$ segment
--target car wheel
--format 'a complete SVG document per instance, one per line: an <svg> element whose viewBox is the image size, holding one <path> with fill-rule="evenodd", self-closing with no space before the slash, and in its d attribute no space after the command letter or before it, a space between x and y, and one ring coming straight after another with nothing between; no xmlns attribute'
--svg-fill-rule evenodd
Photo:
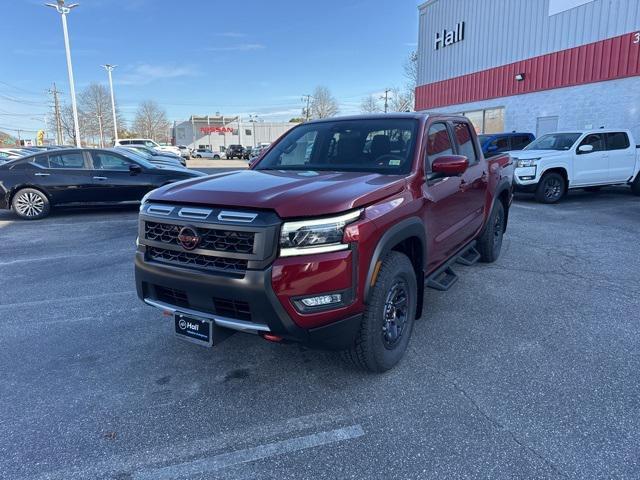
<svg viewBox="0 0 640 480"><path fill-rule="evenodd" d="M220 158L220 156L218 155L214 155L213 158L215 160L219 160Z"/></svg>
<svg viewBox="0 0 640 480"><path fill-rule="evenodd" d="M631 190L634 195L639 196L640 196L640 173L639 173L631 185Z"/></svg>
<svg viewBox="0 0 640 480"><path fill-rule="evenodd" d="M12 200L12 207L15 213L21 218L31 220L40 219L46 217L50 211L50 203L45 194L38 190L31 188L25 188L18 191L14 196Z"/></svg>
<svg viewBox="0 0 640 480"><path fill-rule="evenodd" d="M564 178L560 174L553 172L544 174L536 190L535 197L538 202L550 204L558 202L564 195L566 191L566 186Z"/></svg>
<svg viewBox="0 0 640 480"><path fill-rule="evenodd" d="M481 236L477 240L476 248L480 254L480 261L487 263L491 263L497 260L500 254L502 245L506 218L504 206L502 202L497 200Z"/></svg>
<svg viewBox="0 0 640 480"><path fill-rule="evenodd" d="M402 358L407 348L415 320L417 304L417 282L413 267L408 257L401 253L392 251L383 259L375 284L372 289L370 300L365 310L359 332L353 346L344 352L344 357L358 367L373 372L384 372L394 367Z"/></svg>

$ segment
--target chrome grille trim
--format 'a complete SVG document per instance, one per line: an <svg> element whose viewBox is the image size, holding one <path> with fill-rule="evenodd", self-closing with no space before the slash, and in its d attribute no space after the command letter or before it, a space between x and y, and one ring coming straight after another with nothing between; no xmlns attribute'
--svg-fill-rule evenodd
<svg viewBox="0 0 640 480"><path fill-rule="evenodd" d="M256 218L257 214L253 213L249 213L229 211L221 211L216 218L220 221L229 222L252 223Z"/></svg>

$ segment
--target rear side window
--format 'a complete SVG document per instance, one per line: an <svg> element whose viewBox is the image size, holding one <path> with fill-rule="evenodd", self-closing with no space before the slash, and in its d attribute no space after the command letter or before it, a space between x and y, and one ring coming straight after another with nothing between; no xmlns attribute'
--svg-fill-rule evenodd
<svg viewBox="0 0 640 480"><path fill-rule="evenodd" d="M509 149L508 138L506 137L500 137L493 140L490 144L490 146L496 147L498 151L503 151Z"/></svg>
<svg viewBox="0 0 640 480"><path fill-rule="evenodd" d="M630 144L628 136L625 132L616 132L612 133L606 133L606 150L618 150L625 149L629 148Z"/></svg>
<svg viewBox="0 0 640 480"><path fill-rule="evenodd" d="M49 168L49 163L48 156L46 155L41 155L36 157L30 162L32 163L43 168Z"/></svg>
<svg viewBox="0 0 640 480"><path fill-rule="evenodd" d="M516 135L512 136L512 144L511 149L514 150L521 150L526 146L532 141L531 137L527 135Z"/></svg>
<svg viewBox="0 0 640 480"><path fill-rule="evenodd" d="M459 147L459 154L467 157L470 165L477 163L477 157L471 132L469 125L466 123L458 122L454 122L454 134Z"/></svg>
<svg viewBox="0 0 640 480"><path fill-rule="evenodd" d="M49 168L56 169L85 169L84 161L84 157L82 153L78 152L73 153L57 154L49 154Z"/></svg>
<svg viewBox="0 0 640 480"><path fill-rule="evenodd" d="M443 156L452 155L453 153L453 148L451 139L447 128L444 123L433 123L429 129L427 140L427 168L428 172L431 172L431 166L436 159Z"/></svg>
<svg viewBox="0 0 640 480"><path fill-rule="evenodd" d="M131 141L127 140L121 140L118 142L122 145L130 145L131 143Z"/></svg>

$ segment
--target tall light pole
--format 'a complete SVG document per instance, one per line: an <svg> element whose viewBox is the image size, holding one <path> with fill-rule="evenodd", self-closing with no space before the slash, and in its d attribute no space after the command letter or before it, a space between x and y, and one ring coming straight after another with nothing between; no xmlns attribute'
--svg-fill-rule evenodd
<svg viewBox="0 0 640 480"><path fill-rule="evenodd" d="M76 102L75 89L72 66L68 33L66 16L70 13L71 10L79 5L76 3L65 5L65 0L57 0L57 4L49 3L44 5L55 9L61 15L63 30L65 46L67 64L70 87L70 91L73 115L74 123L74 128L76 140L76 146L80 148L81 146L80 131L79 127L77 106Z"/></svg>
<svg viewBox="0 0 640 480"><path fill-rule="evenodd" d="M114 143L117 144L118 140L117 121L116 116L114 95L112 77L112 73L113 69L117 67L117 65L104 64L106 65L101 65L107 70L108 76L110 89L112 112L113 117L114 139Z"/></svg>

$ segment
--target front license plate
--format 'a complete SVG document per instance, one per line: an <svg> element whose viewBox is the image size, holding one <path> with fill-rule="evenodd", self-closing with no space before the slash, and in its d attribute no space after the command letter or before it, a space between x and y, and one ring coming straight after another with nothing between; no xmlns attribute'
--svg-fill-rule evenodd
<svg viewBox="0 0 640 480"><path fill-rule="evenodd" d="M180 314L175 314L175 334L182 339L187 340L200 345L210 347L213 345L213 334L212 321L208 320L191 317Z"/></svg>

